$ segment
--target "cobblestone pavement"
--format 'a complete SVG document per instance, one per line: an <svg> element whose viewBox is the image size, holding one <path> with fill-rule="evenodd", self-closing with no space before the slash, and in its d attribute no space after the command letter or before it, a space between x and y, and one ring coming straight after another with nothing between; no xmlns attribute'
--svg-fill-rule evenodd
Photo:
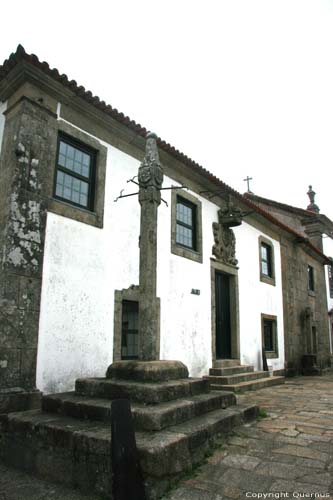
<svg viewBox="0 0 333 500"><path fill-rule="evenodd" d="M37 479L29 475L19 471L17 471L0 464L0 500L96 500L96 496L85 496L78 492L60 485L47 482L43 480Z"/></svg>
<svg viewBox="0 0 333 500"><path fill-rule="evenodd" d="M267 418L262 418L258 421L238 427L226 440L225 444L209 458L207 463L198 470L195 476L181 483L176 490L167 496L168 500L221 500L255 498L324 498L333 500L333 373L320 377L300 377L286 380L286 384L247 393L238 397L238 401L254 402L267 412Z"/></svg>
<svg viewBox="0 0 333 500"><path fill-rule="evenodd" d="M170 500L225 500L253 498L324 498L333 500L333 374L320 377L302 377L287 380L286 384L247 393L238 397L239 402L254 402L267 412L268 417L236 428L226 441L191 478L183 481L166 498ZM29 475L0 466L0 500L96 500L95 496L86 496L64 487L33 478Z"/></svg>

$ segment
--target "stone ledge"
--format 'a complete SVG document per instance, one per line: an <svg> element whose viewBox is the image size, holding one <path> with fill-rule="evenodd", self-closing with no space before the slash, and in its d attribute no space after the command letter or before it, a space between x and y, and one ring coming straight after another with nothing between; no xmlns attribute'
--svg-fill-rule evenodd
<svg viewBox="0 0 333 500"><path fill-rule="evenodd" d="M0 414L8 413L13 412L23 411L40 408L41 402L42 393L38 390L32 391L25 391L24 389L17 387L12 388L0 390Z"/></svg>
<svg viewBox="0 0 333 500"><path fill-rule="evenodd" d="M189 378L159 382L150 383L146 382L140 382L129 380L121 380L101 378L91 378L87 379L76 379L75 391L77 395L81 396L96 397L110 399L114 399L123 398L128 399L132 402L136 402L148 404L155 404L202 393L209 393L209 381L201 379L193 379Z"/></svg>
<svg viewBox="0 0 333 500"><path fill-rule="evenodd" d="M219 409L223 409L235 405L236 399L234 393L221 391L213 392L199 394L195 396L188 396L184 399L171 401L163 403L151 405L147 405L140 403L134 403L131 407L135 430L158 431L172 425L175 425L201 415ZM82 396L77 396L74 392L43 396L42 404L42 410L53 414L60 415L81 420L87 420L100 421L106 423L111 421L111 405L109 400L99 398L88 399Z"/></svg>

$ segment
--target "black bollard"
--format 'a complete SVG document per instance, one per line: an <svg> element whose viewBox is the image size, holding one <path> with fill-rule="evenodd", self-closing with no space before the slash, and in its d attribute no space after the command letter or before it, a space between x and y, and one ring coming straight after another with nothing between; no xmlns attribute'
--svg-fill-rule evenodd
<svg viewBox="0 0 333 500"><path fill-rule="evenodd" d="M118 399L111 402L111 447L112 469L112 478L113 500L146 500L146 498L142 476L138 457L134 429L129 399Z"/></svg>

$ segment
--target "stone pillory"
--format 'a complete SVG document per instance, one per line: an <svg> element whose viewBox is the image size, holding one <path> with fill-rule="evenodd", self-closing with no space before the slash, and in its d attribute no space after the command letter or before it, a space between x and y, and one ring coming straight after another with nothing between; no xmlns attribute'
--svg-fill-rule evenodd
<svg viewBox="0 0 333 500"><path fill-rule="evenodd" d="M159 160L159 156L156 142L157 136L152 133L148 133L146 137L146 147L145 156L139 168L138 174L139 188L139 200L141 207L140 234L140 258L139 281L139 359L145 361L150 361L159 359L158 333L159 329L158 321L159 321L158 303L156 295L156 281L157 277L156 273L157 263L157 211L161 201L161 195L160 191L163 181L163 170Z"/></svg>

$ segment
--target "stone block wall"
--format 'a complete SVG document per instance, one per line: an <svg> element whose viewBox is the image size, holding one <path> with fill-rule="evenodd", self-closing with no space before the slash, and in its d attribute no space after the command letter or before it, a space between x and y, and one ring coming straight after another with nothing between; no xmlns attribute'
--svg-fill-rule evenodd
<svg viewBox="0 0 333 500"><path fill-rule="evenodd" d="M285 337L286 375L293 375L301 372L302 368L301 363L303 354L316 353L319 368L324 368L330 365L330 351L327 315L327 304L325 278L325 269L322 263L309 255L299 243L284 240L281 246L284 312ZM313 266L315 278L315 292L308 291L308 265ZM316 342L313 342L312 333L312 327L316 328Z"/></svg>
<svg viewBox="0 0 333 500"><path fill-rule="evenodd" d="M0 163L0 247L2 251L0 257L0 388L21 387L27 390L35 388L35 378L43 256L47 202L47 197L51 166L54 161L54 152L49 144L54 144L54 137L56 133L56 116L38 103L24 97L6 110L6 118Z"/></svg>

